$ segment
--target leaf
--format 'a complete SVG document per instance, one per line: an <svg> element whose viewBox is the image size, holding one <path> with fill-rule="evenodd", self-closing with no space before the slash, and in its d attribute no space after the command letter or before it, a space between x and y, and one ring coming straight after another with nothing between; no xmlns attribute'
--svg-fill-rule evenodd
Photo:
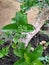
<svg viewBox="0 0 49 65"><path fill-rule="evenodd" d="M21 57L21 56L20 52L16 49L14 49L13 52L16 56Z"/></svg>
<svg viewBox="0 0 49 65"><path fill-rule="evenodd" d="M34 27L30 24L24 25L20 25L17 23L18 24L15 23L11 23L13 24L9 24L3 27L2 30L6 32L8 31L12 31L21 32L27 32L35 30L34 29Z"/></svg>
<svg viewBox="0 0 49 65"><path fill-rule="evenodd" d="M33 6L34 6L39 3L39 0L33 0Z"/></svg>
<svg viewBox="0 0 49 65"><path fill-rule="evenodd" d="M16 49L17 46L14 42L12 45L12 48Z"/></svg>
<svg viewBox="0 0 49 65"><path fill-rule="evenodd" d="M16 17L15 15L16 23L18 23L20 25L24 25L28 23L27 16L27 14L24 14L24 13L20 11L21 12L16 12Z"/></svg>
<svg viewBox="0 0 49 65"><path fill-rule="evenodd" d="M32 65L43 65L41 61L37 60L36 59L33 63L32 61Z"/></svg>
<svg viewBox="0 0 49 65"><path fill-rule="evenodd" d="M2 48L2 51L3 55L7 55L9 51L9 47L4 47L6 48Z"/></svg>
<svg viewBox="0 0 49 65"><path fill-rule="evenodd" d="M34 30L34 26L30 25L32 24L29 24L25 25L20 25L19 30L18 28L19 33L20 31L25 32L29 32Z"/></svg>
<svg viewBox="0 0 49 65"><path fill-rule="evenodd" d="M24 62L24 59L21 59L17 61L13 64L15 65L18 65Z"/></svg>
<svg viewBox="0 0 49 65"><path fill-rule="evenodd" d="M12 31L16 31L18 29L18 25L14 23L13 24L9 24L3 27L2 29L3 31L7 31L11 30Z"/></svg>
<svg viewBox="0 0 49 65"><path fill-rule="evenodd" d="M20 43L18 42L17 48L13 50L14 54L19 57L23 57L25 50L25 48L24 43Z"/></svg>
<svg viewBox="0 0 49 65"><path fill-rule="evenodd" d="M19 38L20 38L20 35L18 34L16 34L13 39L13 42L16 44L17 43Z"/></svg>
<svg viewBox="0 0 49 65"><path fill-rule="evenodd" d="M31 44L29 44L26 48L27 52L30 52L31 48Z"/></svg>
<svg viewBox="0 0 49 65"><path fill-rule="evenodd" d="M29 64L31 63L31 60L27 53L24 53L24 57L26 62Z"/></svg>
<svg viewBox="0 0 49 65"><path fill-rule="evenodd" d="M4 40L0 40L0 45L4 44L5 41Z"/></svg>
<svg viewBox="0 0 49 65"><path fill-rule="evenodd" d="M2 50L0 50L0 58L1 58L7 55L9 51L9 47L5 47L7 48L2 48Z"/></svg>
<svg viewBox="0 0 49 65"><path fill-rule="evenodd" d="M21 59L17 61L13 64L16 65L30 65L26 63L24 59Z"/></svg>
<svg viewBox="0 0 49 65"><path fill-rule="evenodd" d="M18 42L18 48L21 49L22 49L26 48L24 43L22 42Z"/></svg>
<svg viewBox="0 0 49 65"><path fill-rule="evenodd" d="M42 56L43 48L43 46L39 45L33 52L32 50L31 56L32 60L35 60Z"/></svg>
<svg viewBox="0 0 49 65"><path fill-rule="evenodd" d="M34 29L34 26L30 24L27 24L27 28L28 32L31 31L35 30Z"/></svg>
<svg viewBox="0 0 49 65"><path fill-rule="evenodd" d="M21 9L25 11L31 8L31 7L36 5L37 3L38 5L38 0L24 0L24 2L21 6Z"/></svg>
<svg viewBox="0 0 49 65"><path fill-rule="evenodd" d="M2 52L2 50L0 50L0 58L2 58L4 56Z"/></svg>
<svg viewBox="0 0 49 65"><path fill-rule="evenodd" d="M21 59L17 61L13 64L16 65L44 65L38 60L36 60L30 64L26 63L24 59Z"/></svg>

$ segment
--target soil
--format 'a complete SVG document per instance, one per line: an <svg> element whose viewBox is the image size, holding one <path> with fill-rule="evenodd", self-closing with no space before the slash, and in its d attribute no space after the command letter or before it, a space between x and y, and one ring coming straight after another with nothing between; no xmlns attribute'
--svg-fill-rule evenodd
<svg viewBox="0 0 49 65"><path fill-rule="evenodd" d="M14 55L12 50L14 49L10 48L10 50L8 56L6 56L2 58L0 58L0 65L13 65L15 61L19 59L19 58ZM30 42L31 42L31 44L35 49L39 43L44 40L44 41L48 42L49 40L49 36L46 36L48 35L38 33L38 34L35 35ZM48 54L49 54L49 45L46 49L45 51L44 49L43 56L44 56ZM10 42L8 41L4 43L6 44L4 45L2 46L4 47L10 44ZM1 47L0 46L0 48L1 48Z"/></svg>

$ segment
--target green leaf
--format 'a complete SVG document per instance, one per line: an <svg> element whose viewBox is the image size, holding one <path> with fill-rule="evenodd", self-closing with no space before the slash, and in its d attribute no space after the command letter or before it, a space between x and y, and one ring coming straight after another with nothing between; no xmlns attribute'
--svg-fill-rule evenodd
<svg viewBox="0 0 49 65"><path fill-rule="evenodd" d="M20 25L24 25L28 23L27 16L27 14L24 14L24 13L20 11L21 12L16 12L16 17L15 15L16 23L18 23Z"/></svg>
<svg viewBox="0 0 49 65"><path fill-rule="evenodd" d="M27 24L27 28L28 32L31 31L35 30L34 29L34 26L30 24Z"/></svg>
<svg viewBox="0 0 49 65"><path fill-rule="evenodd" d="M3 45L5 41L4 40L0 40L0 45Z"/></svg>
<svg viewBox="0 0 49 65"><path fill-rule="evenodd" d="M7 31L11 30L12 31L16 31L18 29L18 25L14 23L13 24L9 24L3 27L2 29L3 31Z"/></svg>
<svg viewBox="0 0 49 65"><path fill-rule="evenodd" d="M26 62L29 64L31 63L31 60L27 53L24 53L24 57Z"/></svg>
<svg viewBox="0 0 49 65"><path fill-rule="evenodd" d="M20 38L20 34L17 34L17 32L13 39L13 42L16 44L17 43L19 38Z"/></svg>
<svg viewBox="0 0 49 65"><path fill-rule="evenodd" d="M19 57L23 57L25 50L26 52L25 48L24 43L18 43L17 48L13 50L14 54Z"/></svg>
<svg viewBox="0 0 49 65"><path fill-rule="evenodd" d="M17 46L16 43L13 43L12 46L12 48L16 49Z"/></svg>
<svg viewBox="0 0 49 65"><path fill-rule="evenodd" d="M30 52L31 48L31 44L29 44L26 48L27 52Z"/></svg>
<svg viewBox="0 0 49 65"><path fill-rule="evenodd" d="M0 58L2 58L4 56L2 52L2 50L0 50Z"/></svg>
<svg viewBox="0 0 49 65"><path fill-rule="evenodd" d="M2 51L3 55L7 55L9 51L9 47L4 47L6 48L2 48Z"/></svg>
<svg viewBox="0 0 49 65"><path fill-rule="evenodd" d="M24 59L21 59L17 61L13 64L15 65L19 65L24 62Z"/></svg>
<svg viewBox="0 0 49 65"><path fill-rule="evenodd" d="M21 55L19 51L17 50L19 49L14 49L13 52L16 56L21 57Z"/></svg>
<svg viewBox="0 0 49 65"><path fill-rule="evenodd" d="M35 60L42 56L43 48L42 44L41 46L40 44L33 52L32 50L31 56L32 60Z"/></svg>
<svg viewBox="0 0 49 65"><path fill-rule="evenodd" d="M21 42L18 42L18 46L20 49L24 49L25 47L25 43Z"/></svg>
<svg viewBox="0 0 49 65"><path fill-rule="evenodd" d="M30 65L26 63L24 59L21 59L17 61L13 64L16 65Z"/></svg>
<svg viewBox="0 0 49 65"><path fill-rule="evenodd" d="M38 0L24 0L24 2L21 6L21 9L26 11L27 10L31 8L31 7L36 5L37 3L38 5Z"/></svg>
<svg viewBox="0 0 49 65"><path fill-rule="evenodd" d="M11 23L13 24L9 24L3 27L2 30L6 32L8 31L12 31L21 32L29 32L34 30L34 27L30 24L24 25L20 25L17 23L18 24L15 23Z"/></svg>
<svg viewBox="0 0 49 65"><path fill-rule="evenodd" d="M1 58L7 55L9 51L9 47L5 47L7 48L2 48L2 50L0 50L0 58Z"/></svg>
<svg viewBox="0 0 49 65"><path fill-rule="evenodd" d="M34 7L37 3L38 5L39 0L33 0L33 5Z"/></svg>
<svg viewBox="0 0 49 65"><path fill-rule="evenodd" d="M33 63L32 61L32 65L43 65L41 61L37 60L36 59Z"/></svg>

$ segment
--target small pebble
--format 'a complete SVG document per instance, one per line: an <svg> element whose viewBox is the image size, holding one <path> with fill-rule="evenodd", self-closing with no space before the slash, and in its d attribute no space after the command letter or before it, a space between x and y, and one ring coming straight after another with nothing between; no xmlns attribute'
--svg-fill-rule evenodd
<svg viewBox="0 0 49 65"><path fill-rule="evenodd" d="M46 45L46 41L41 41L40 44L44 46Z"/></svg>

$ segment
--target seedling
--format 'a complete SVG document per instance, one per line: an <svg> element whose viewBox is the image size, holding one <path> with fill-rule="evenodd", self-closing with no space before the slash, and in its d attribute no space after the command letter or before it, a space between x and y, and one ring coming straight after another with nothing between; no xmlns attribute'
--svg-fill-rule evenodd
<svg viewBox="0 0 49 65"><path fill-rule="evenodd" d="M20 38L22 38L26 37L26 34L21 34L23 33L27 33L33 31L35 29L33 25L29 24L28 23L27 15L26 11L30 9L31 7L36 6L38 5L40 8L41 10L43 8L45 4L49 5L49 0L22 0L24 1L20 0L18 1L24 2L20 5L20 9L21 8L19 12L16 12L16 14L14 18L13 17L11 23L3 27L2 29L5 33L6 37L6 41L9 40L12 42L10 43L9 47L3 48L0 50L0 58L4 57L4 56L8 55L9 50L10 46L13 48L13 53L14 53L16 57L17 55L20 59L13 64L16 65L43 65L43 62L42 64L41 60L43 49L42 45L40 45L36 48L35 49L33 52L31 49L31 45L29 44L26 48L25 43L19 41ZM0 43L1 45L5 43L4 42L3 40L0 40ZM40 58L40 59L39 60L39 58Z"/></svg>

